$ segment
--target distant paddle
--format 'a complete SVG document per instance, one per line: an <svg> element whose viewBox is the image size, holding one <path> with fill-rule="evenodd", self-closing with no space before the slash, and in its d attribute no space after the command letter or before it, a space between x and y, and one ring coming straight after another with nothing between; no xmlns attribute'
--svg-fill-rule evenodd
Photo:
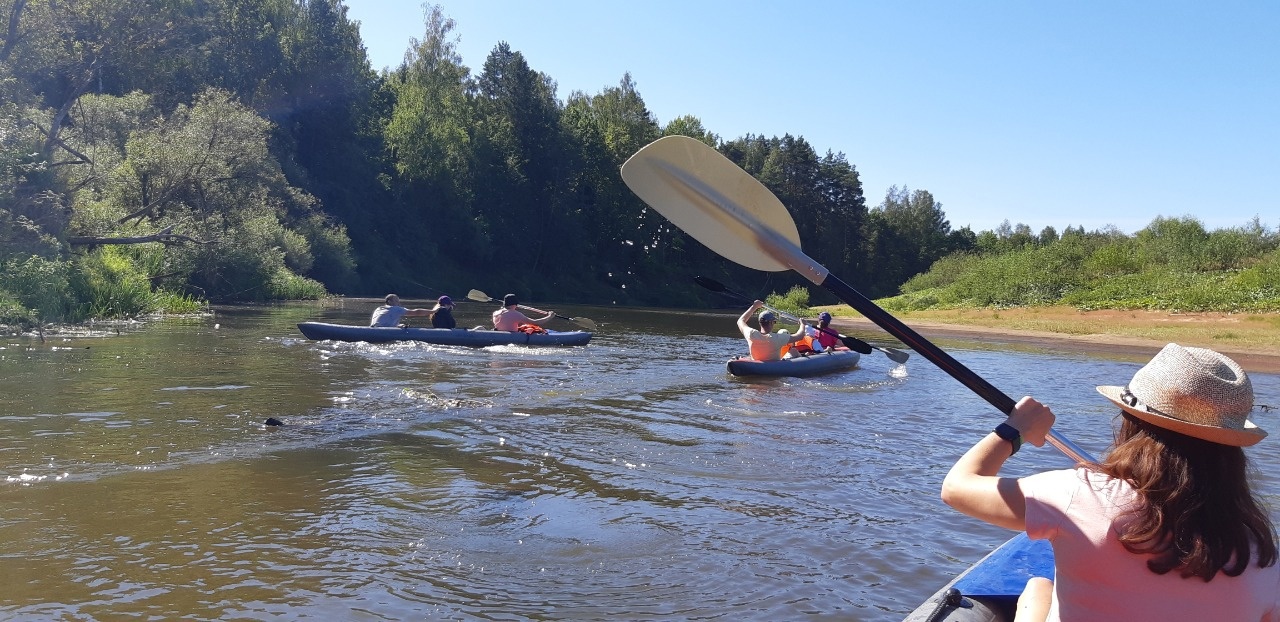
<svg viewBox="0 0 1280 622"><path fill-rule="evenodd" d="M622 179L643 201L714 252L741 265L764 271L794 270L815 284L822 286L1007 415L1016 405L1015 401L834 275L826 268L802 252L796 222L775 195L760 182L709 145L685 136L669 135L642 148L621 166ZM1048 442L1077 462L1092 461L1088 454L1053 429L1048 432Z"/></svg>
<svg viewBox="0 0 1280 622"><path fill-rule="evenodd" d="M873 350L880 351L897 364L905 364L910 357L909 353L894 349L875 346L861 340L841 334L829 328L814 326L815 329L837 337L847 348L867 355ZM711 291L727 295L745 302L753 299L732 290L715 280L701 276L695 276L694 280L701 286ZM790 315L776 309L769 309L785 318L791 319L797 323L799 319L793 319Z"/></svg>
<svg viewBox="0 0 1280 622"><path fill-rule="evenodd" d="M403 277L409 282L437 295L448 295L448 292L426 285L422 283L411 278Z"/></svg>
<svg viewBox="0 0 1280 622"><path fill-rule="evenodd" d="M592 331L596 329L596 323L590 319L582 317L571 317L558 314L554 314L554 317L575 323L582 327ZM467 298L474 301L483 302L493 302L500 303L503 301L489 296L480 290L472 289L468 294ZM535 308L523 305L517 305L518 308L544 314L548 312Z"/></svg>

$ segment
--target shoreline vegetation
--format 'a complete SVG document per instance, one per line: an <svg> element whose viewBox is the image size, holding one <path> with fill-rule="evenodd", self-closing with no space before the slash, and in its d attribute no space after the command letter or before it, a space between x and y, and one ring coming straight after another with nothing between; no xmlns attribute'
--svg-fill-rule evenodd
<svg viewBox="0 0 1280 622"><path fill-rule="evenodd" d="M893 311L893 315L926 338L987 339L1083 352L1131 353L1135 360L1145 360L1169 342L1208 348L1227 354L1249 372L1280 374L1280 313L1175 312L1146 310L1082 310L1066 306L948 309L944 310ZM847 307L834 305L811 307L812 316L824 310L833 315L832 325L845 330L881 330L869 320Z"/></svg>
<svg viewBox="0 0 1280 622"><path fill-rule="evenodd" d="M892 311L894 316L927 339L959 339L1022 344L1059 350L1130 355L1136 361L1146 360L1169 342L1208 348L1230 355L1249 372L1280 374L1280 313L1175 312L1150 310L1083 310L1066 306L1007 308L965 308L940 310ZM0 324L0 332L11 337L52 338L103 336L120 333L120 328L153 319L203 317L206 313L157 314L135 319L110 320L45 326L43 331L25 330L17 326ZM842 305L811 306L800 313L811 320L825 310L833 315L832 326L844 332L880 332L884 334L881 344L898 348L897 340L856 311Z"/></svg>

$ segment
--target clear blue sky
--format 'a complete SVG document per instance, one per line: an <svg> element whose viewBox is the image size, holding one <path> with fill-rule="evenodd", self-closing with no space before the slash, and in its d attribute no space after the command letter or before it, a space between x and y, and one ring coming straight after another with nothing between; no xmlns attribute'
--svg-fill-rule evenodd
<svg viewBox="0 0 1280 622"><path fill-rule="evenodd" d="M1273 231L1280 221L1280 2L1191 1L953 2L643 0L453 0L438 3L455 22L461 56L474 75L501 40L557 82L561 101L575 90L593 94L617 84L627 71L660 124L689 113L725 140L749 134L803 136L818 152L841 151L860 173L870 207L879 204L890 185L929 190L940 203L953 228L993 229L1006 219L1040 228L1083 225L1090 230L1111 225L1131 234L1158 216L1194 216L1211 229L1246 225L1256 214ZM399 65L411 39L425 34L420 0L346 0L376 69Z"/></svg>

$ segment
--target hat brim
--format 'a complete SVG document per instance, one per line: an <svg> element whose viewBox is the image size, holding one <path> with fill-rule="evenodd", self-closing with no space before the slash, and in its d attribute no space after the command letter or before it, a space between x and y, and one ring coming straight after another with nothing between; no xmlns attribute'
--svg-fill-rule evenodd
<svg viewBox="0 0 1280 622"><path fill-rule="evenodd" d="M1267 432L1246 419L1243 430L1197 424L1166 416L1149 410L1144 405L1130 406L1121 399L1125 386L1097 386L1097 391L1126 412L1156 426L1196 438L1224 445L1244 447L1254 445L1267 436Z"/></svg>

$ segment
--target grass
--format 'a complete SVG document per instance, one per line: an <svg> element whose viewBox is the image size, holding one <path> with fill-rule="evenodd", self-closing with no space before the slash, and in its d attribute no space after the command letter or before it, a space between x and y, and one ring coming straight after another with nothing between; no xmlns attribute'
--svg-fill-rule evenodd
<svg viewBox="0 0 1280 622"><path fill-rule="evenodd" d="M1112 337L1164 343L1172 342L1211 348L1264 353L1280 353L1280 314L1236 314L1217 312L1188 313L1136 310L1102 310L1084 311L1065 306L1044 307L939 309L895 311L893 315L908 325L967 327L973 329L989 329L993 332L1024 332L1097 340ZM814 307L813 312L828 311L838 318L861 318L859 314L846 306Z"/></svg>

